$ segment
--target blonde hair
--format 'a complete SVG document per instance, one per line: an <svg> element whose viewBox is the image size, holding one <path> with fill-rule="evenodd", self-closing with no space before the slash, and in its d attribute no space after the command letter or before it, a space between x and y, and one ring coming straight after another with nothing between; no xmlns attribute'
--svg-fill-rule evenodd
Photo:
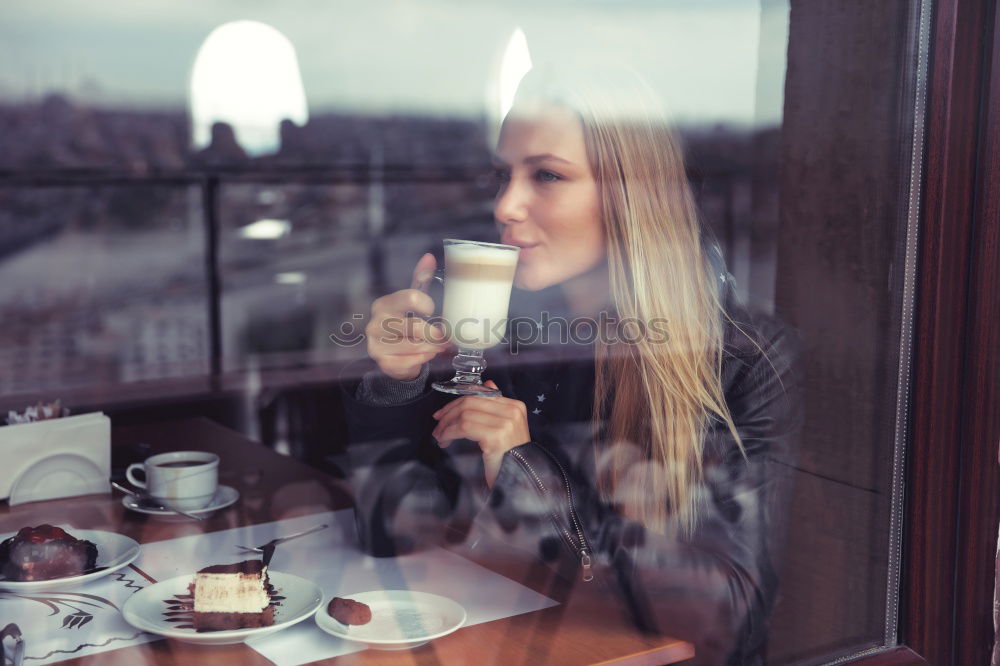
<svg viewBox="0 0 1000 666"><path fill-rule="evenodd" d="M630 71L586 71L570 79L532 71L522 84L523 95L571 109L581 118L588 157L599 190L604 224L611 295L621 321L632 318L642 322L666 319L668 330L666 342L639 335L639 341L614 344L596 343L593 429L598 446L598 484L603 496L650 530L663 532L669 525L688 534L697 522L694 493L703 476L702 459L706 432L714 419L727 426L742 451L742 444L729 411L721 381L725 312L702 246L697 209L686 176L681 148L655 95Z"/></svg>

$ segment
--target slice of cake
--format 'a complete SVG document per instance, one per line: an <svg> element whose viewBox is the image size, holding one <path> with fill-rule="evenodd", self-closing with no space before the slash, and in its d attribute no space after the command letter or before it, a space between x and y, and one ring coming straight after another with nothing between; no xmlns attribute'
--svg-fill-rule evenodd
<svg viewBox="0 0 1000 666"><path fill-rule="evenodd" d="M210 566L198 571L191 587L193 598L194 626L197 631L212 631L271 626L275 621L266 566L260 561L248 560L234 564Z"/></svg>
<svg viewBox="0 0 1000 666"><path fill-rule="evenodd" d="M80 575L96 567L97 546L92 542L75 538L63 529L47 524L43 524L36 527L24 527L14 536L0 542L0 573L10 581L38 581Z"/></svg>

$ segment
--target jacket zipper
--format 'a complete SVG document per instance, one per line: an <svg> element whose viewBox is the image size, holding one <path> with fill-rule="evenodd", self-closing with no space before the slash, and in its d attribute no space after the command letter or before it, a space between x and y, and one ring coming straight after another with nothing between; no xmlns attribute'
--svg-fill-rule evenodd
<svg viewBox="0 0 1000 666"><path fill-rule="evenodd" d="M554 510L550 510L550 516L555 527L560 531L570 548L578 553L583 571L582 579L585 583L593 580L592 563L588 543L583 533L575 508L568 476L560 463L553 458L562 475L566 489L570 515L575 530L579 538L579 547L573 539L570 533L562 524ZM510 450L509 453L515 457L530 475L543 495L549 497L550 493L525 457L518 451Z"/></svg>

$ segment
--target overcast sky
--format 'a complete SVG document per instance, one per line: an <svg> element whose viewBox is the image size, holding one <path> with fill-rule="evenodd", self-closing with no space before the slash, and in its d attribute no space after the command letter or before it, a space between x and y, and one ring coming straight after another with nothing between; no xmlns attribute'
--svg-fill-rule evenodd
<svg viewBox="0 0 1000 666"><path fill-rule="evenodd" d="M679 123L771 124L780 121L787 34L787 0L765 0L763 17L760 0L382 0L170 0L4 0L0 12L0 93L6 99L34 98L54 90L106 105L185 108L191 67L199 46L214 28L231 20L252 19L270 24L287 36L296 49L310 111L399 112L463 115L482 113L488 81L514 28L521 26L535 63L571 61L582 53L629 64L642 72L665 99Z"/></svg>

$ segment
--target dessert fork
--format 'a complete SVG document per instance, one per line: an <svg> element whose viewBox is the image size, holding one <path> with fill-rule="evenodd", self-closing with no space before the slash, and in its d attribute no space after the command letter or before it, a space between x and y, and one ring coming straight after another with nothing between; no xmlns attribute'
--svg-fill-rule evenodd
<svg viewBox="0 0 1000 666"><path fill-rule="evenodd" d="M276 546L281 543L311 534L327 528L327 524L316 526L300 532L273 539L257 547L249 547L238 545L236 547L246 552L252 552L263 553L268 549Z"/></svg>

